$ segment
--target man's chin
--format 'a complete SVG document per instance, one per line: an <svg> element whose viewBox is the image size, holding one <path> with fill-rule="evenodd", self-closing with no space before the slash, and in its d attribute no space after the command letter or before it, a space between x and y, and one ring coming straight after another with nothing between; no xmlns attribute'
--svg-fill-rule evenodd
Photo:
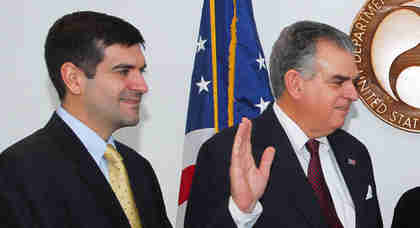
<svg viewBox="0 0 420 228"><path fill-rule="evenodd" d="M337 117L333 123L331 120L328 122L329 126L329 128L328 132L326 132L325 136L330 134L332 133L343 126L345 122L345 118L340 118L338 119Z"/></svg>
<svg viewBox="0 0 420 228"><path fill-rule="evenodd" d="M339 128L340 128L344 125L345 121L345 118L344 118L340 120L337 120L337 122L334 127L334 130L332 131L334 131Z"/></svg>
<svg viewBox="0 0 420 228"><path fill-rule="evenodd" d="M121 127L127 127L136 126L139 122L139 117L135 117L137 118L128 119L124 119L126 120L121 121Z"/></svg>

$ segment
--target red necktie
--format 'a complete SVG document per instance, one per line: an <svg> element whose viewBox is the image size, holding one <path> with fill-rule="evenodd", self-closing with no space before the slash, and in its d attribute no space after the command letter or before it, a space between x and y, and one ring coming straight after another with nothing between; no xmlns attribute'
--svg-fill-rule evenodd
<svg viewBox="0 0 420 228"><path fill-rule="evenodd" d="M310 152L311 156L308 169L308 179L311 184L315 194L317 197L323 214L327 221L329 228L344 228L340 221L337 215L327 184L326 184L321 166L319 154L319 141L312 139L310 139L305 145L308 151Z"/></svg>

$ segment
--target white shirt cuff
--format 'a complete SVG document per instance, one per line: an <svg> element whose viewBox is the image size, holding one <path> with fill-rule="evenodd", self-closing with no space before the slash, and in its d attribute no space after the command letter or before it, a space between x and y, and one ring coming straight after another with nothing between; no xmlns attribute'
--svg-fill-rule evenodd
<svg viewBox="0 0 420 228"><path fill-rule="evenodd" d="M229 210L234 221L238 228L251 228L256 222L261 214L263 210L261 203L258 201L255 207L251 213L245 213L240 210L230 195L229 202Z"/></svg>

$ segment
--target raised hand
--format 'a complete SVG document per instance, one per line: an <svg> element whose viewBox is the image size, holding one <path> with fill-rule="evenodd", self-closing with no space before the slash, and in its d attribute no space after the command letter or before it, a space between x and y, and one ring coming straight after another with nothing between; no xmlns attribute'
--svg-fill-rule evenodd
<svg viewBox="0 0 420 228"><path fill-rule="evenodd" d="M251 135L252 125L251 121L246 118L242 118L242 122L240 124L236 133L232 150L232 154L230 171L231 189L231 195L235 203L241 211L248 213L252 212L257 202L264 192L269 178L271 165L274 157L275 151L274 147L267 147L264 151L259 167L257 169L252 153L252 148L250 139Z"/></svg>

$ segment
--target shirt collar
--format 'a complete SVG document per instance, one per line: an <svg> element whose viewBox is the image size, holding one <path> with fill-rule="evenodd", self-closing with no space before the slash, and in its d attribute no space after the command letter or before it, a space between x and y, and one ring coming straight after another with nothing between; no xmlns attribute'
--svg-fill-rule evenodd
<svg viewBox="0 0 420 228"><path fill-rule="evenodd" d="M290 141L295 152L300 152L305 151L304 147L309 138L297 124L280 108L276 102L274 102L273 107L274 112L281 125L282 125ZM323 137L315 138L320 142L320 146L325 145L329 146L327 138L324 135Z"/></svg>
<svg viewBox="0 0 420 228"><path fill-rule="evenodd" d="M102 159L106 149L106 144L112 144L115 148L115 143L113 138L111 135L107 142L106 142L94 131L88 127L79 120L69 113L63 108L60 106L56 112L61 119L68 125L80 140L98 165L101 159Z"/></svg>

